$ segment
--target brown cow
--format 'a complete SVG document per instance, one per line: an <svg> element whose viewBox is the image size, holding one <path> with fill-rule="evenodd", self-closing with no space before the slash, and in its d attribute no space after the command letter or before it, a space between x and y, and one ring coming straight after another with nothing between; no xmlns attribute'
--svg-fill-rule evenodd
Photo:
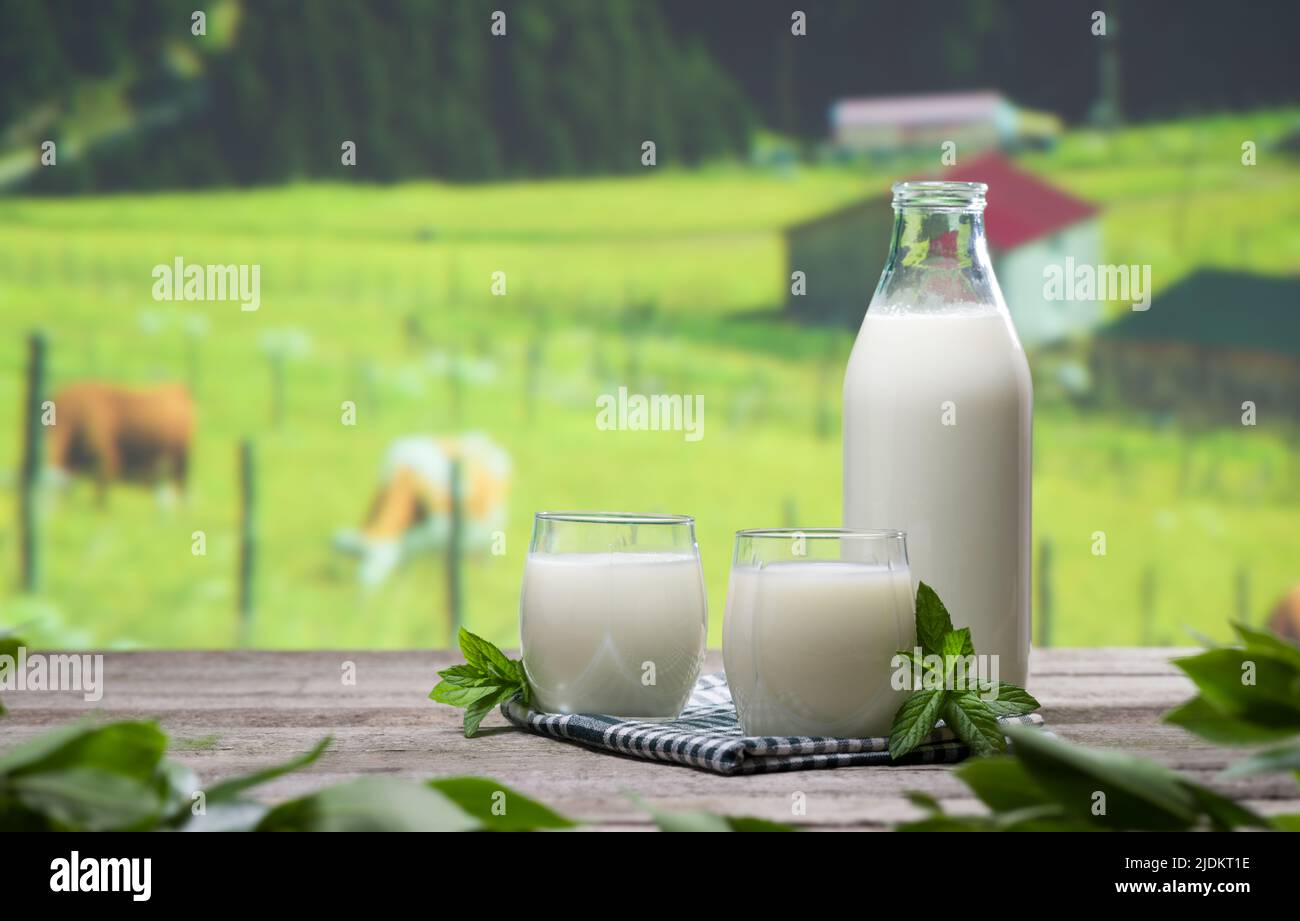
<svg viewBox="0 0 1300 921"><path fill-rule="evenodd" d="M95 476L100 502L104 500L108 483L113 480L154 484L169 476L180 490L184 491L194 422L194 406L185 386L171 383L137 389L93 380L67 385L54 398L54 422L50 430L49 464L68 475L81 474Z"/></svg>

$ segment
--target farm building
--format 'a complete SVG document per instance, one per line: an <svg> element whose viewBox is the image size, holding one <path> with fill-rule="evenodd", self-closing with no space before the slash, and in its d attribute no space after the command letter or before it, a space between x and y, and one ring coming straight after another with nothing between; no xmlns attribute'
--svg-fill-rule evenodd
<svg viewBox="0 0 1300 921"><path fill-rule="evenodd" d="M1148 311L1130 313L1101 329L1092 347L1093 375L1102 394L1132 407L1166 412L1193 409L1237 424L1247 400L1255 404L1258 420L1280 415L1300 419L1300 276L1274 277L1209 269L1198 271L1155 297Z"/></svg>
<svg viewBox="0 0 1300 921"><path fill-rule="evenodd" d="M1097 264L1101 246L1097 209L1017 167L1000 154L989 154L943 172L943 178L958 181L981 181L989 185L985 215L986 234L994 268L1021 340L1027 346L1049 343L1091 330L1102 321L1103 305L1099 302L1046 300L1043 268L1072 256L1076 264ZM893 223L892 197L887 188L881 194L785 229L788 273L799 270L806 274L806 293L787 296L787 311L806 321L857 326L861 322L887 256Z"/></svg>
<svg viewBox="0 0 1300 921"><path fill-rule="evenodd" d="M833 104L830 111L831 142L839 150L846 153L886 156L915 151L937 151L944 142L953 141L962 155L1050 140L1060 131L1059 120L1049 114L1020 109L995 91L843 99Z"/></svg>

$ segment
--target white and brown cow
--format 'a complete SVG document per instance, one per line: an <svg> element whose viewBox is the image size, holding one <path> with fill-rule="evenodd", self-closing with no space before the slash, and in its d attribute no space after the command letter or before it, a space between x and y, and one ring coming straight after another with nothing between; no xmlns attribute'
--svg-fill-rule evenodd
<svg viewBox="0 0 1300 921"><path fill-rule="evenodd" d="M469 552L486 549L505 525L511 465L507 451L481 434L442 437L409 435L393 442L386 453L379 484L361 529L338 532L335 537L336 548L361 556L358 577L365 586L381 584L405 558L421 551L446 547L451 527L451 480L453 460L460 460L463 525L462 547Z"/></svg>

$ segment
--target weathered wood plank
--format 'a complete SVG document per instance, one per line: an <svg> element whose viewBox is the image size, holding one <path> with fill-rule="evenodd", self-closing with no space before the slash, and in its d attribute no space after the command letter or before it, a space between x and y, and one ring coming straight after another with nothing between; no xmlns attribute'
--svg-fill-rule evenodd
<svg viewBox="0 0 1300 921"><path fill-rule="evenodd" d="M449 651L357 652L105 652L103 699L90 703L74 692L7 692L4 699L12 714L0 722L1 744L20 741L84 713L96 711L113 718L156 717L177 741L176 755L209 780L248 770L300 753L328 733L336 739L330 751L312 768L269 784L262 794L276 801L359 775L384 774L417 777L472 773L493 776L585 822L608 828L644 828L647 819L625 794L634 790L655 806L673 809L708 809L828 828L881 828L918 814L903 797L909 789L929 792L957 812L979 809L964 786L944 766L820 771L724 778L685 768L598 753L514 730L497 714L487 718L481 737L465 741L460 732L460 712L426 700L437 669L460 659ZM1160 714L1191 696L1191 684L1167 660L1190 649L1052 649L1035 651L1031 689L1042 702L1049 729L1074 742L1139 752L1238 797L1249 797L1263 812L1300 811L1295 783L1283 775L1224 783L1216 777L1239 753L1205 744L1160 720ZM793 818L790 805L795 793L803 793L808 814ZM721 670L721 655L713 651L705 661L708 670ZM343 683L344 665L355 668L356 685Z"/></svg>

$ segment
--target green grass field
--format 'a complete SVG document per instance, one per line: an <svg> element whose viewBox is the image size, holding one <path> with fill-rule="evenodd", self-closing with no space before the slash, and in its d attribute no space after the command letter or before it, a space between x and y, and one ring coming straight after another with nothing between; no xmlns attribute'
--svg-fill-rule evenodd
<svg viewBox="0 0 1300 921"><path fill-rule="evenodd" d="M497 642L516 643L517 591L534 510L572 507L684 512L696 515L711 605L711 642L718 643L733 531L747 526L838 524L840 497L839 386L851 334L796 328L771 315L782 299L784 264L780 227L882 187L885 178L826 166L782 176L737 167L619 179L457 187L428 183L379 188L317 185L251 191L57 200L0 199L0 471L6 471L0 540L0 626L23 623L31 641L51 645L231 646L236 640L236 446L243 436L257 440L261 552L253 643L271 648L442 645L448 633L441 559L418 558L373 594L359 591L349 561L330 550L330 533L362 518L388 441L407 432L481 430L508 447L515 465L506 552L466 562L466 624ZM1114 413L1086 415L1041 399L1036 414L1035 538L1051 540L1052 643L1090 645L1189 642L1184 626L1221 638L1237 608L1243 571L1253 619L1300 574L1295 551L1300 522L1300 452L1295 431L1271 424L1195 436ZM1264 146L1296 113L1269 113L1128 130L1107 140L1081 133L1026 165L1103 205L1108 260L1153 263L1157 291L1201 263L1286 272L1300 263L1300 186L1295 165L1278 162ZM102 511L85 484L48 504L43 517L44 591L34 598L16 595L15 490L25 334L38 326L50 333L52 386L89 375L131 382L196 378L200 420L189 501L168 511L143 490L117 487ZM678 433L597 431L593 398L618 387L705 395L705 438L690 444ZM248 314L232 303L154 303L151 268L180 256L193 263L260 263L263 306ZM271 429L271 376L264 339L287 329L301 334L306 348L288 361L285 423ZM544 356L535 412L527 416L528 349ZM1240 138L1260 141L1260 165L1240 166ZM340 425L341 401L358 402L358 425ZM507 272L508 295L490 296L491 272ZM193 531L206 531L207 556L191 555ZM1091 554L1096 530L1107 532L1107 556ZM446 368L468 366L458 389Z"/></svg>

